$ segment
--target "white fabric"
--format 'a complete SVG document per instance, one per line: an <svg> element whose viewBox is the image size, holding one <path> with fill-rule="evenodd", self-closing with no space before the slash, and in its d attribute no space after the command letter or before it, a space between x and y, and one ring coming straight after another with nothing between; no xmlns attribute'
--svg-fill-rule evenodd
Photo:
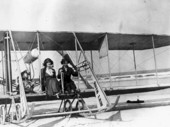
<svg viewBox="0 0 170 127"><path fill-rule="evenodd" d="M101 47L99 51L99 58L102 58L108 56L108 42L107 35L105 35L105 37L102 43Z"/></svg>

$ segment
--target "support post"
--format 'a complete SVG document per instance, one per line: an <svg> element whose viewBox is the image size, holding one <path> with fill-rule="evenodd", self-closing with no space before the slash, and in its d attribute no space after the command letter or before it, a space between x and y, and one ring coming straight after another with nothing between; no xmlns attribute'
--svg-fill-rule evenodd
<svg viewBox="0 0 170 127"><path fill-rule="evenodd" d="M2 63L2 70L3 82L2 80L3 84L2 82L3 86L3 93L5 96L6 92L6 89L4 83L4 77L5 79L4 72L4 58L3 51L1 51Z"/></svg>
<svg viewBox="0 0 170 127"><path fill-rule="evenodd" d="M134 62L135 74L136 86L137 84L137 68L136 63L135 50L135 43L131 43L131 44L133 47L133 54Z"/></svg>
<svg viewBox="0 0 170 127"><path fill-rule="evenodd" d="M78 55L77 42L75 38L75 44L76 56L76 65L78 65ZM78 68L75 68L78 70L76 70L78 73L78 91L79 89L79 83L80 83L79 79L80 75L79 76Z"/></svg>
<svg viewBox="0 0 170 127"><path fill-rule="evenodd" d="M90 65L90 63L87 58L83 49L75 33L73 31L73 34L76 40L81 52L82 52L84 58L88 64L89 66L90 71L92 75L92 77L94 80L94 87L96 92L94 93L97 93L97 91L100 93L96 94L96 98L97 96L102 98L98 99L100 98L97 98L99 103L102 99L105 104L102 106L107 106L105 105L110 106L110 103L105 93L102 89L102 88L99 84L98 80L95 74Z"/></svg>
<svg viewBox="0 0 170 127"><path fill-rule="evenodd" d="M10 39L9 34L7 31L4 36L4 43L5 57L5 72L6 70L5 75L5 79L6 89L6 93L11 94L12 90L12 77L11 62L11 52Z"/></svg>
<svg viewBox="0 0 170 127"><path fill-rule="evenodd" d="M90 51L91 57L91 66L93 71L94 71L93 60L93 54L92 50Z"/></svg>
<svg viewBox="0 0 170 127"><path fill-rule="evenodd" d="M42 92L42 81L41 68L41 59L40 54L41 56L40 51L40 45L39 32L36 33L37 37L37 42L39 54L38 58L39 64L39 73L40 81L39 79L40 83L41 90Z"/></svg>
<svg viewBox="0 0 170 127"><path fill-rule="evenodd" d="M159 87L158 75L157 64L156 57L155 48L154 37L152 35L152 42L153 48L154 60L155 68L156 74L156 78L157 84Z"/></svg>
<svg viewBox="0 0 170 127"><path fill-rule="evenodd" d="M20 64L19 66L19 61L15 47L13 38L12 33L13 32L9 31L10 40L13 48L16 61L17 65L17 67L19 78L19 87L20 97L21 115L22 118L25 116L29 115L29 111L26 97L25 92L25 91L21 75Z"/></svg>
<svg viewBox="0 0 170 127"><path fill-rule="evenodd" d="M108 54L107 58L108 62L108 69L109 73L110 85L110 89L111 87L111 83L112 81L111 76L111 72L110 61L109 52L108 39L107 34L104 36L106 36L107 44L107 48L108 52L107 50Z"/></svg>

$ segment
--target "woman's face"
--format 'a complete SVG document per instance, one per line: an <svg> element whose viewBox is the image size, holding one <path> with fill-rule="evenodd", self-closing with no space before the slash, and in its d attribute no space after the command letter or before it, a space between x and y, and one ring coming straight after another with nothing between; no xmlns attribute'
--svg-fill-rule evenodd
<svg viewBox="0 0 170 127"><path fill-rule="evenodd" d="M68 62L66 60L63 64L63 66L67 66L68 64Z"/></svg>
<svg viewBox="0 0 170 127"><path fill-rule="evenodd" d="M53 68L53 64L50 63L52 62L49 62L45 65L49 68Z"/></svg>

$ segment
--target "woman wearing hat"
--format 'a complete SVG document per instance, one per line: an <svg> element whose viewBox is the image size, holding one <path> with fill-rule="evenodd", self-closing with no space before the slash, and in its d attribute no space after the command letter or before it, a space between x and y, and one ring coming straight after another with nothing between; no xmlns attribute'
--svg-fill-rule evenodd
<svg viewBox="0 0 170 127"><path fill-rule="evenodd" d="M54 69L53 68L53 62L50 58L46 58L48 59L45 59L43 64L44 68L42 70L42 84L45 88L45 89L47 96L57 95L58 98L58 94L60 91L59 83L57 79L56 78L56 73Z"/></svg>
<svg viewBox="0 0 170 127"><path fill-rule="evenodd" d="M72 68L68 66L69 63L70 62L64 59L62 59L61 62L62 66L58 71L58 77L60 80L61 83L61 73L63 73L63 78L64 82L63 80L64 84L64 89L65 93L69 93L77 91L76 90L76 86L74 82L71 78L71 76L78 76L78 72L73 70Z"/></svg>

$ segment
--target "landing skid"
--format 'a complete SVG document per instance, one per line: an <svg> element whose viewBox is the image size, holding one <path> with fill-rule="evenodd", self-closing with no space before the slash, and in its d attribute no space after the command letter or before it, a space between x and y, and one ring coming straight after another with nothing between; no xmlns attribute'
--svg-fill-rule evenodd
<svg viewBox="0 0 170 127"><path fill-rule="evenodd" d="M8 105L6 104L1 106L0 109L0 124L5 125L3 124L10 123L18 124L23 122L30 118L34 109L34 107L33 103L30 109L29 114L24 116L23 118L22 115L22 114L20 105L15 103L14 101L14 97L11 97L13 98L9 98L11 99L11 103Z"/></svg>

